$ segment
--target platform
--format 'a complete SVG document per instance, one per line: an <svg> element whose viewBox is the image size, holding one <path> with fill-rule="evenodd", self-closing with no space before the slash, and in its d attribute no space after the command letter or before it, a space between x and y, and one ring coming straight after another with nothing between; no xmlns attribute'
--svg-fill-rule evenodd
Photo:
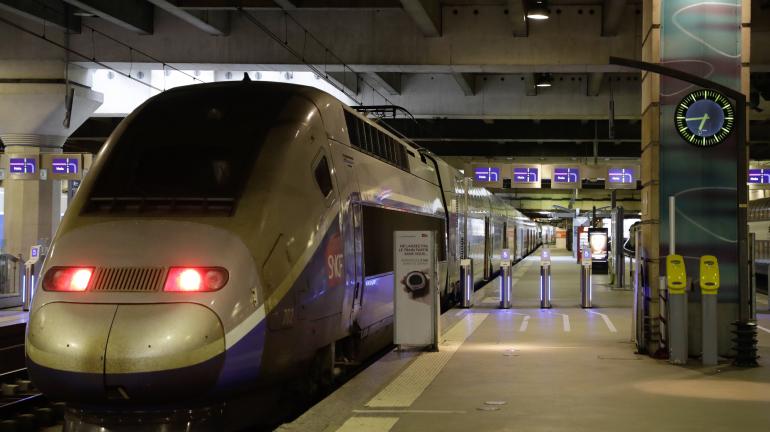
<svg viewBox="0 0 770 432"><path fill-rule="evenodd" d="M1 327L19 324L26 324L28 320L29 313L24 311L17 309L0 309L0 327Z"/></svg>
<svg viewBox="0 0 770 432"><path fill-rule="evenodd" d="M497 310L497 280L475 293L476 306L469 310L452 310L442 316L442 342L439 353L390 352L295 421L278 429L284 431L366 432L397 431L633 431L652 430L703 431L764 430L770 419L767 408L770 397L770 370L766 367L739 370L725 363L717 367L679 367L635 353L631 341L631 292L609 290L606 276L595 276L594 310L578 308L578 267L565 251L553 251L553 310L539 310L537 285L539 277L538 257L531 256L514 267L513 310ZM770 356L770 315L760 314L759 350L764 364Z"/></svg>

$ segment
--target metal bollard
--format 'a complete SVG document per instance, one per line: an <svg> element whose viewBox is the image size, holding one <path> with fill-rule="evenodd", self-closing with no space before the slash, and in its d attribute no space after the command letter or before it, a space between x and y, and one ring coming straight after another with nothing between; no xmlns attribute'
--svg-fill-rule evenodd
<svg viewBox="0 0 770 432"><path fill-rule="evenodd" d="M551 302L551 258L549 249L544 249L541 251L540 272L540 307L544 309L548 309L552 307Z"/></svg>
<svg viewBox="0 0 770 432"><path fill-rule="evenodd" d="M581 267L580 288L581 296L581 308L592 308L592 263L589 250L589 256L587 260L584 256Z"/></svg>
<svg viewBox="0 0 770 432"><path fill-rule="evenodd" d="M24 283L22 287L23 291L23 311L29 311L32 297L32 293L34 282L34 264L25 264L25 274Z"/></svg>
<svg viewBox="0 0 770 432"><path fill-rule="evenodd" d="M461 303L461 307L466 308L472 308L472 298L474 285L473 280L473 268L472 259L461 259L460 273L462 302Z"/></svg>
<svg viewBox="0 0 770 432"><path fill-rule="evenodd" d="M715 256L701 256L700 263L700 282L702 305L702 364L714 366L718 364L717 307L717 295L720 284L720 278L718 262Z"/></svg>
<svg viewBox="0 0 770 432"><path fill-rule="evenodd" d="M512 307L511 296L511 287L512 283L511 274L511 261L504 259L501 260L500 279L500 308L505 309L509 309Z"/></svg>

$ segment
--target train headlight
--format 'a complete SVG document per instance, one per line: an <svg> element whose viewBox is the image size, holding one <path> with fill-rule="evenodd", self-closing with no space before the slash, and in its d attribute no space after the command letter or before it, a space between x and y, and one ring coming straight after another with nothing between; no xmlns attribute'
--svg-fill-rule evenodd
<svg viewBox="0 0 770 432"><path fill-rule="evenodd" d="M219 290L227 283L229 276L227 270L217 267L197 268L199 267L171 267L169 271L164 287L164 291L175 292L206 292Z"/></svg>
<svg viewBox="0 0 770 432"><path fill-rule="evenodd" d="M88 287L94 271L93 267L53 267L47 271L44 277L42 286L45 291L74 292L79 292L86 291Z"/></svg>

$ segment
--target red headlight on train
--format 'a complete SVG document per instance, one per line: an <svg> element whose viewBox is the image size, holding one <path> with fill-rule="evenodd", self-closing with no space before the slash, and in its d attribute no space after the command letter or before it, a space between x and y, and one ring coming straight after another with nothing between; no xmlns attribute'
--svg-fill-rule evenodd
<svg viewBox="0 0 770 432"><path fill-rule="evenodd" d="M225 269L217 267L206 268L188 267L171 267L169 271L164 287L164 291L171 292L202 292L215 291L221 289L227 282L229 277L228 273Z"/></svg>
<svg viewBox="0 0 770 432"><path fill-rule="evenodd" d="M80 292L85 291L88 287L94 271L93 267L54 267L47 271L43 281L43 289L47 291L76 292Z"/></svg>

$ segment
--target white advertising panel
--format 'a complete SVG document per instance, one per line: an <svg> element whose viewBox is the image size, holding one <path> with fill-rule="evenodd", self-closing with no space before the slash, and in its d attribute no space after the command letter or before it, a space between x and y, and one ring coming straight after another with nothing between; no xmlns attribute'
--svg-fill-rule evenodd
<svg viewBox="0 0 770 432"><path fill-rule="evenodd" d="M394 231L394 343L398 345L427 346L438 347L439 294L437 287L437 254L434 233L430 231Z"/></svg>

